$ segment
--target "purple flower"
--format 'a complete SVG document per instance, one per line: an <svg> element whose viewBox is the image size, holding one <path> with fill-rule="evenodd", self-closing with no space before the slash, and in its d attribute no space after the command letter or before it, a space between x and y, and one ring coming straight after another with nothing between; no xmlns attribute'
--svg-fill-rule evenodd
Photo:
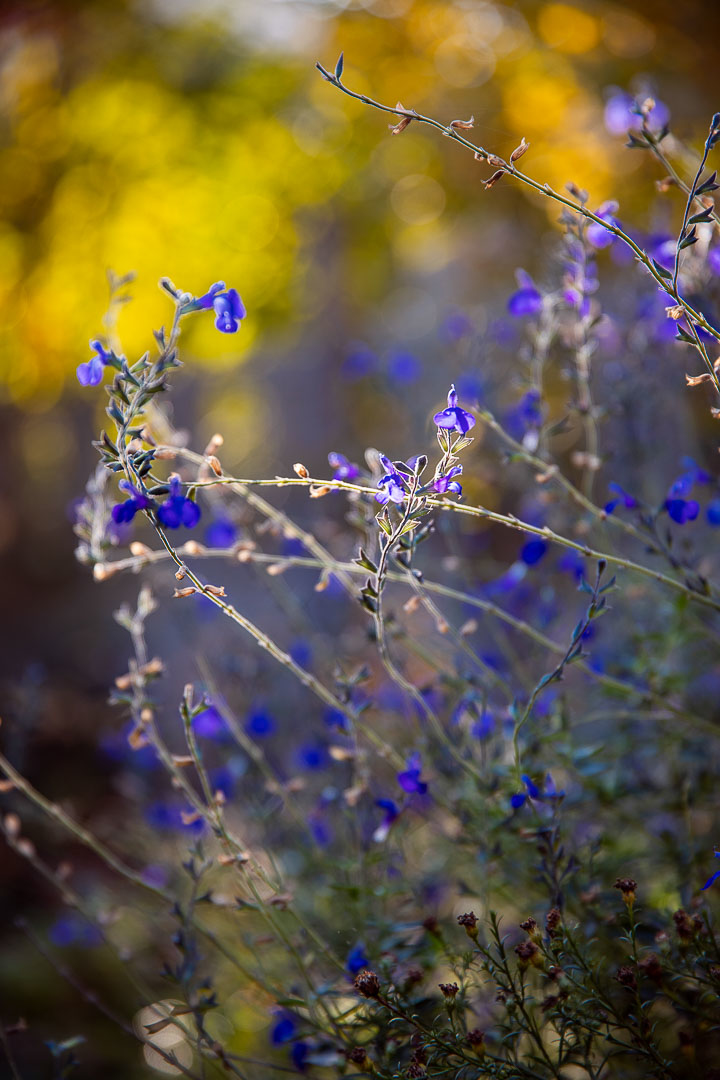
<svg viewBox="0 0 720 1080"><path fill-rule="evenodd" d="M221 714L215 706L212 704L193 717L192 723L195 734L201 737L213 739L223 738L227 731L226 723Z"/></svg>
<svg viewBox="0 0 720 1080"><path fill-rule="evenodd" d="M447 399L448 404L446 409L434 415L433 420L437 427L442 429L458 431L461 435L465 435L476 423L474 416L460 407L458 403L458 396L454 384L451 384Z"/></svg>
<svg viewBox="0 0 720 1080"><path fill-rule="evenodd" d="M615 498L606 503L604 508L606 513L611 514L619 504L628 509L636 508L638 504L636 499L630 495L618 484L611 481L608 485L609 490L613 492L616 496Z"/></svg>
<svg viewBox="0 0 720 1080"><path fill-rule="evenodd" d="M94 386L102 382L104 367L111 361L112 353L105 350L100 341L96 340L90 340L90 348L96 353L86 362L82 363L77 367L76 372L79 383L84 386Z"/></svg>
<svg viewBox="0 0 720 1080"><path fill-rule="evenodd" d="M170 479L170 492L167 498L157 509L157 517L161 524L167 528L174 529L183 526L190 528L195 527L201 516L200 506L182 494L182 486L179 478L175 476Z"/></svg>
<svg viewBox="0 0 720 1080"><path fill-rule="evenodd" d="M720 870L718 870L710 877L702 887L702 891L708 889L720 876ZM714 853L715 858L720 858L720 851L716 850Z"/></svg>
<svg viewBox="0 0 720 1080"><path fill-rule="evenodd" d="M330 708L325 711L323 719L326 725L332 729L336 729L340 731L347 732L351 732L351 725L347 716L338 709Z"/></svg>
<svg viewBox="0 0 720 1080"><path fill-rule="evenodd" d="M390 500L397 504L402 503L406 495L405 486L405 481L387 457L381 454L380 459L382 465L386 472L384 476L378 481L378 491L375 497L377 502L384 505Z"/></svg>
<svg viewBox="0 0 720 1080"><path fill-rule="evenodd" d="M96 946L102 943L102 936L99 929L90 923L77 912L71 912L65 915L60 916L50 928L48 935L54 945L60 947L75 945L90 947Z"/></svg>
<svg viewBox="0 0 720 1080"><path fill-rule="evenodd" d="M392 353L388 361L388 375L394 382L401 383L412 383L418 379L422 370L420 362L414 354L404 350L397 350Z"/></svg>
<svg viewBox="0 0 720 1080"><path fill-rule="evenodd" d="M613 91L609 96L605 107L604 120L606 128L611 135L625 135L631 130L639 130L642 125L642 118L635 99L631 94L613 87ZM654 130L660 130L668 123L670 114L666 104L656 101L654 106L650 111L647 118L649 127Z"/></svg>
<svg viewBox="0 0 720 1080"><path fill-rule="evenodd" d="M414 753L408 758L406 763L407 767L406 770L397 774L397 780L399 785L405 792L409 793L426 794L428 784L420 779L422 770L421 758L419 753Z"/></svg>
<svg viewBox="0 0 720 1080"><path fill-rule="evenodd" d="M458 465L451 468L446 474L435 479L433 486L433 490L441 494L452 492L459 495L462 493L462 487L460 483L453 479L456 476L461 474L463 470L462 465Z"/></svg>
<svg viewBox="0 0 720 1080"><path fill-rule="evenodd" d="M257 737L265 737L271 735L275 729L275 719L265 711L259 710L252 713L248 718L245 725L245 729L248 734Z"/></svg>
<svg viewBox="0 0 720 1080"><path fill-rule="evenodd" d="M377 843L383 842L387 837L392 825L398 817L401 812L394 801L389 799L377 799L375 805L384 811L384 815L380 824L375 830L373 834L373 840Z"/></svg>
<svg viewBox="0 0 720 1080"><path fill-rule="evenodd" d="M308 743L299 747L296 753L296 758L299 768L311 771L317 771L328 767L331 760L325 746L317 743Z"/></svg>
<svg viewBox="0 0 720 1080"><path fill-rule="evenodd" d="M720 525L720 498L714 499L708 504L706 512L707 520L710 525L715 527Z"/></svg>
<svg viewBox="0 0 720 1080"><path fill-rule="evenodd" d="M335 452L328 453L328 460L330 467L334 469L333 479L344 481L351 481L360 476L360 470L358 466L352 463L342 454Z"/></svg>
<svg viewBox="0 0 720 1080"><path fill-rule="evenodd" d="M216 328L225 333L233 333L238 330L240 321L246 317L247 312L236 289L225 290L225 282L220 281L213 284L207 293L188 304L188 310L213 308L216 316L215 323Z"/></svg>
<svg viewBox="0 0 720 1080"><path fill-rule="evenodd" d="M270 1040L273 1045L278 1046L293 1040L297 1031L297 1024L294 1016L288 1012L283 1010L279 1010L274 1013L275 1018L270 1031Z"/></svg>
<svg viewBox="0 0 720 1080"><path fill-rule="evenodd" d="M717 245L710 249L707 256L708 265L712 273L717 276L720 276L720 245Z"/></svg>
<svg viewBox="0 0 720 1080"><path fill-rule="evenodd" d="M152 501L149 497L138 491L126 480L122 480L119 484L120 488L129 493L131 497L122 503L115 505L112 509L112 519L117 524L121 524L130 522L139 510L146 510L152 506Z"/></svg>
<svg viewBox="0 0 720 1080"><path fill-rule="evenodd" d="M515 273L518 288L508 299L507 308L510 315L516 318L538 315L542 308L542 296L535 285L531 277L523 269L518 269Z"/></svg>
<svg viewBox="0 0 720 1080"><path fill-rule="evenodd" d="M588 226L586 234L589 243L596 249L603 249L608 247L618 238L601 225L593 221ZM600 206L595 212L596 216L611 225L618 227L619 223L614 216L618 208L618 203L614 201L608 201Z"/></svg>

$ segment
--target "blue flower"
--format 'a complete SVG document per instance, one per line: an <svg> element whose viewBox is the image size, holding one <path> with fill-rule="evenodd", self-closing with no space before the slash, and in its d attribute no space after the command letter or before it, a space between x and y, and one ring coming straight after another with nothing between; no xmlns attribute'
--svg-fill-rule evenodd
<svg viewBox="0 0 720 1080"><path fill-rule="evenodd" d="M201 737L213 739L221 738L226 734L227 730L226 724L221 714L214 705L210 705L193 717L192 723L195 734Z"/></svg>
<svg viewBox="0 0 720 1080"><path fill-rule="evenodd" d="M626 135L629 131L641 129L642 123L642 118L635 98L630 94L614 87L605 105L604 117L605 127L611 135ZM669 109L664 103L656 101L653 108L649 112L647 118L648 126L653 130L661 130L669 120Z"/></svg>
<svg viewBox="0 0 720 1080"><path fill-rule="evenodd" d="M236 526L232 520L226 517L219 517L208 525L205 531L204 538L205 543L208 547L215 548L229 548L234 544L238 536L238 531Z"/></svg>
<svg viewBox="0 0 720 1080"><path fill-rule="evenodd" d="M534 538L527 541L521 550L520 559L528 566L534 565L542 559L546 552L548 547L547 542L539 538Z"/></svg>
<svg viewBox="0 0 720 1080"><path fill-rule="evenodd" d="M476 423L474 416L458 406L458 396L454 384L452 384L448 393L446 409L434 415L433 420L437 427L442 429L458 431L461 435L465 435Z"/></svg>
<svg viewBox="0 0 720 1080"><path fill-rule="evenodd" d="M220 791L226 800L232 798L234 793L236 777L231 769L227 766L221 766L213 771L210 775L210 781L213 792Z"/></svg>
<svg viewBox="0 0 720 1080"><path fill-rule="evenodd" d="M210 287L206 294L196 300L194 306L204 309L212 308L216 314L215 324L216 328L225 333L233 333L238 330L240 321L246 317L247 313L243 303L236 289L225 290L225 282L217 282Z"/></svg>
<svg viewBox="0 0 720 1080"><path fill-rule="evenodd" d="M194 527L200 519L201 513L200 507L194 502L182 494L182 486L179 478L175 476L170 479L170 492L167 498L157 509L157 517L161 524L167 528L174 529L183 526L190 528Z"/></svg>
<svg viewBox="0 0 720 1080"><path fill-rule="evenodd" d="M105 350L100 341L96 340L90 340L90 347L96 354L88 361L80 364L76 370L78 380L82 386L96 386L102 381L104 368L110 361L112 357L112 353Z"/></svg>
<svg viewBox="0 0 720 1080"><path fill-rule="evenodd" d="M527 774L521 777L527 791L513 794L510 799L511 806L514 810L522 807L527 800L548 801L561 800L566 792L557 790L550 773L546 773L545 781L542 791Z"/></svg>
<svg viewBox="0 0 720 1080"><path fill-rule="evenodd" d="M290 1013L284 1010L279 1010L274 1013L274 1021L270 1031L270 1040L273 1045L278 1046L293 1040L297 1031L297 1023L295 1017Z"/></svg>
<svg viewBox="0 0 720 1080"><path fill-rule="evenodd" d="M416 381L419 377L422 370L420 362L415 355L407 351L401 350L397 350L391 354L388 363L388 373L390 378L394 381L400 383L410 383Z"/></svg>
<svg viewBox="0 0 720 1080"><path fill-rule="evenodd" d="M308 743L299 747L296 753L296 759L300 768L306 769L310 771L317 771L326 768L330 763L330 758L325 746L317 743Z"/></svg>
<svg viewBox="0 0 720 1080"><path fill-rule="evenodd" d="M507 425L514 437L522 439L530 431L534 431L542 426L543 418L543 411L541 395L537 388L532 388L524 394L513 408L509 410L506 417Z"/></svg>
<svg viewBox="0 0 720 1080"><path fill-rule="evenodd" d="M714 882L720 878L720 870L718 870L710 877L702 887L702 891L708 889ZM720 858L720 851L716 850L714 853L715 858Z"/></svg>
<svg viewBox="0 0 720 1080"><path fill-rule="evenodd" d="M453 479L454 477L462 474L463 468L462 464L453 467L443 476L436 478L433 484L434 491L443 494L448 492L452 492L459 495L462 493L462 487L460 483Z"/></svg>
<svg viewBox="0 0 720 1080"><path fill-rule="evenodd" d="M427 783L421 780L422 767L420 753L413 753L407 760L406 764L407 766L406 770L397 774L397 781L400 786L405 792L409 793L426 794L428 785Z"/></svg>
<svg viewBox="0 0 720 1080"><path fill-rule="evenodd" d="M77 912L70 912L59 917L50 928L48 934L51 942L58 947L63 947L74 945L89 947L97 946L102 943L102 935L99 929L91 924Z"/></svg>
<svg viewBox="0 0 720 1080"><path fill-rule="evenodd" d="M515 318L538 315L542 309L543 299L532 279L524 270L518 269L515 274L518 288L508 299L507 307L509 314Z"/></svg>
<svg viewBox="0 0 720 1080"><path fill-rule="evenodd" d="M681 498L669 498L665 500L664 507L671 519L675 522L681 525L693 521L698 517L699 511L699 504L694 500L688 500Z"/></svg>
<svg viewBox="0 0 720 1080"><path fill-rule="evenodd" d="M358 466L352 463L342 454L336 452L332 452L328 454L329 465L334 469L333 480L350 481L360 476L360 470Z"/></svg>
<svg viewBox="0 0 720 1080"><path fill-rule="evenodd" d="M351 725L347 716L338 709L330 708L325 711L323 718L326 725L333 729L337 729L344 732L351 732Z"/></svg>
<svg viewBox="0 0 720 1080"><path fill-rule="evenodd" d="M604 508L606 513L611 514L619 504L629 509L638 507L637 500L626 492L620 485L611 481L608 485L609 490L615 493L616 497L605 504Z"/></svg>
<svg viewBox="0 0 720 1080"><path fill-rule="evenodd" d="M706 510L707 521L712 527L720 526L720 498L716 498L709 503Z"/></svg>
<svg viewBox="0 0 720 1080"><path fill-rule="evenodd" d="M121 524L130 522L138 511L150 508L153 504L150 498L134 488L127 480L120 480L119 487L130 494L130 498L123 502L114 506L111 513L113 521L117 524Z"/></svg>
<svg viewBox="0 0 720 1080"><path fill-rule="evenodd" d="M373 840L378 843L382 842L386 839L392 825L398 817L400 813L399 808L392 799L377 799L375 805L384 811L383 819L373 833Z"/></svg>
<svg viewBox="0 0 720 1080"><path fill-rule="evenodd" d="M272 734L276 726L274 718L265 711L260 710L252 713L248 718L246 722L245 729L248 734L257 737L265 737Z"/></svg>
<svg viewBox="0 0 720 1080"><path fill-rule="evenodd" d="M600 249L607 248L618 239L615 235L601 225L593 221L588 225L586 233L588 241L593 248ZM619 223L614 216L618 208L617 201L608 201L600 206L595 212L596 216L611 225L618 227Z"/></svg>
<svg viewBox="0 0 720 1080"><path fill-rule="evenodd" d="M370 966L370 961L361 942L357 943L350 952L346 959L346 968L352 977L360 971Z"/></svg>
<svg viewBox="0 0 720 1080"><path fill-rule="evenodd" d="M178 807L159 801L150 805L146 810L144 816L148 824L155 828L163 830L186 830L198 833L204 831L205 823L202 818L191 820L188 824L183 819L183 811Z"/></svg>
<svg viewBox="0 0 720 1080"><path fill-rule="evenodd" d="M364 377L374 372L378 365L378 358L368 345L362 342L357 342L352 346L343 363L342 372L345 377L354 380Z"/></svg>
<svg viewBox="0 0 720 1080"><path fill-rule="evenodd" d="M707 259L708 265L712 273L717 276L720 276L720 245L717 245L708 251Z"/></svg>
<svg viewBox="0 0 720 1080"><path fill-rule="evenodd" d="M382 465L386 472L384 476L378 481L378 488L387 490L379 490L375 497L377 502L383 505L392 500L397 504L402 503L406 495L404 479L386 456L381 454L380 459Z"/></svg>

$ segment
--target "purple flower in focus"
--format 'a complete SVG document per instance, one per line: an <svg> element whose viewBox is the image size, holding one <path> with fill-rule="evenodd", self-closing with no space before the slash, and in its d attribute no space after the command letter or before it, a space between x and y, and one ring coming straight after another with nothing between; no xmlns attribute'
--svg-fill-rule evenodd
<svg viewBox="0 0 720 1080"><path fill-rule="evenodd" d="M380 459L382 465L386 472L378 483L378 491L375 497L377 502L384 505L389 501L399 504L404 500L406 493L404 479L386 456L381 454Z"/></svg>
<svg viewBox="0 0 720 1080"><path fill-rule="evenodd" d="M157 509L157 517L161 524L167 528L174 529L183 526L190 528L195 527L201 516L200 506L182 494L182 486L179 478L175 476L170 479L170 492L167 498Z"/></svg>
<svg viewBox="0 0 720 1080"><path fill-rule="evenodd" d="M542 308L542 296L535 285L531 277L523 269L518 269L515 274L518 288L508 299L507 308L510 315L516 318L538 315Z"/></svg>
<svg viewBox="0 0 720 1080"><path fill-rule="evenodd" d="M99 340L90 340L90 347L96 354L87 361L79 365L76 370L77 379L82 386L95 386L102 382L104 368L110 361L113 353L106 351Z"/></svg>
<svg viewBox="0 0 720 1080"><path fill-rule="evenodd" d="M344 481L351 481L360 476L360 469L356 464L352 463L342 454L335 452L328 453L328 460L330 467L334 469L333 479Z"/></svg>
<svg viewBox="0 0 720 1080"><path fill-rule="evenodd" d="M225 283L221 281L213 284L206 294L194 301L193 307L203 309L213 308L216 317L215 322L216 328L225 333L233 333L238 330L240 321L245 318L247 313L243 303L236 289L225 290Z"/></svg>
<svg viewBox="0 0 720 1080"><path fill-rule="evenodd" d="M115 505L112 509L112 520L117 524L121 524L130 522L139 510L146 510L152 506L152 500L147 496L137 490L126 480L120 480L119 487L130 494L130 498L122 503Z"/></svg>
<svg viewBox="0 0 720 1080"><path fill-rule="evenodd" d="M433 486L433 490L441 494L451 492L459 495L462 494L462 487L460 483L453 478L462 474L463 469L462 465L458 465L451 468L446 474L435 479Z"/></svg>
<svg viewBox="0 0 720 1080"><path fill-rule="evenodd" d="M419 753L414 753L407 760L406 764L407 766L406 770L397 774L397 780L399 785L405 792L410 793L425 794L427 790L427 783L420 779L422 770L421 758Z"/></svg>
<svg viewBox="0 0 720 1080"><path fill-rule="evenodd" d="M452 384L448 393L446 409L434 415L433 421L441 429L458 431L461 435L465 435L476 423L475 417L458 405L458 396L454 384Z"/></svg>
<svg viewBox="0 0 720 1080"><path fill-rule="evenodd" d="M593 221L588 225L586 235L591 246L597 249L603 249L609 247L618 238L601 225ZM611 225L618 227L619 223L614 216L618 209L618 203L614 201L608 201L601 205L595 212L596 216Z"/></svg>
<svg viewBox="0 0 720 1080"><path fill-rule="evenodd" d="M611 481L608 485L609 490L613 492L616 497L606 503L604 509L607 514L611 514L619 504L628 509L636 508L638 504L636 499L630 495L618 484Z"/></svg>

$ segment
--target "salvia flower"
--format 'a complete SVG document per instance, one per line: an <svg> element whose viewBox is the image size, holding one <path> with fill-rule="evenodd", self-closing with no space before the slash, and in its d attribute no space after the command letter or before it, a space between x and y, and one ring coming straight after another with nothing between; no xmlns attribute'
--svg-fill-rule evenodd
<svg viewBox="0 0 720 1080"><path fill-rule="evenodd" d="M457 465L452 467L448 472L434 480L433 487L434 491L441 494L451 492L459 495L462 494L462 487L460 483L453 478L462 474L463 469L462 465Z"/></svg>
<svg viewBox="0 0 720 1080"><path fill-rule="evenodd" d="M344 481L351 481L360 476L360 469L356 464L352 463L342 454L335 452L328 453L328 461L331 468L335 470L332 479Z"/></svg>
<svg viewBox="0 0 720 1080"><path fill-rule="evenodd" d="M527 800L544 801L560 800L565 796L565 791L558 791L549 772L546 776L542 791L527 774L521 778L526 788L525 792L514 793L510 799L511 807L516 810L523 806Z"/></svg>
<svg viewBox="0 0 720 1080"><path fill-rule="evenodd" d="M543 297L535 285L532 278L523 269L518 269L515 274L518 288L508 299L507 308L510 315L516 318L537 316L542 309Z"/></svg>
<svg viewBox="0 0 720 1080"><path fill-rule="evenodd" d="M452 384L447 397L447 408L435 414L433 419L438 428L457 431L464 436L476 423L475 417L458 405L458 396L454 384Z"/></svg>
<svg viewBox="0 0 720 1080"><path fill-rule="evenodd" d="M682 498L669 498L665 500L664 508L673 522L681 525L696 520L699 513L699 505L697 501L691 499L689 500Z"/></svg>
<svg viewBox="0 0 720 1080"><path fill-rule="evenodd" d="M702 891L708 889L716 880L720 879L720 870L718 870L710 877L702 887ZM720 850L716 850L714 853L715 858L720 858Z"/></svg>
<svg viewBox="0 0 720 1080"><path fill-rule="evenodd" d="M400 813L398 806L392 799L377 799L375 806L384 811L384 816L379 826L373 831L373 841L377 843L382 843L387 837L391 827L398 817Z"/></svg>
<svg viewBox="0 0 720 1080"><path fill-rule="evenodd" d="M138 511L149 509L152 505L152 500L141 492L136 489L126 480L120 480L119 487L123 490L129 493L130 497L122 503L115 505L112 509L112 519L117 524L129 523Z"/></svg>
<svg viewBox="0 0 720 1080"><path fill-rule="evenodd" d="M706 516L709 524L714 527L720 526L720 498L716 498L709 503L706 510Z"/></svg>
<svg viewBox="0 0 720 1080"><path fill-rule="evenodd" d="M369 967L370 961L366 953L362 943L357 943L351 950L346 959L346 968L353 978L360 971Z"/></svg>
<svg viewBox="0 0 720 1080"><path fill-rule="evenodd" d="M421 758L419 753L413 753L406 761L407 769L397 774L397 780L399 785L405 792L410 793L425 794L427 791L427 783L421 780L422 765Z"/></svg>
<svg viewBox="0 0 720 1080"><path fill-rule="evenodd" d="M636 508L638 504L636 499L625 491L620 485L611 481L608 485L609 490L613 493L615 497L606 503L604 509L607 514L613 513L616 508L621 505L628 509Z"/></svg>
<svg viewBox="0 0 720 1080"><path fill-rule="evenodd" d="M378 483L378 491L375 497L377 502L383 505L390 501L397 503L402 503L406 496L405 481L393 464L385 455L380 455L380 461L386 472Z"/></svg>
<svg viewBox="0 0 720 1080"><path fill-rule="evenodd" d="M291 1012L283 1010L277 1010L274 1014L274 1021L270 1031L270 1039L272 1044L276 1046L282 1045L293 1040L297 1032L297 1024L296 1019Z"/></svg>
<svg viewBox="0 0 720 1080"><path fill-rule="evenodd" d="M636 98L632 95L617 88L613 88L607 99L604 114L604 120L606 128L611 135L626 135L629 131L641 129L642 123L642 116ZM647 124L651 130L660 130L668 123L670 115L668 107L662 102L656 100L647 114Z"/></svg>
<svg viewBox="0 0 720 1080"><path fill-rule="evenodd" d="M89 344L95 354L87 361L79 365L76 370L77 379L82 386L94 386L100 384L103 378L104 367L110 362L113 353L106 351L99 340L91 340Z"/></svg>
<svg viewBox="0 0 720 1080"><path fill-rule="evenodd" d="M195 308L206 309L212 308L216 314L215 324L216 328L225 333L233 333L238 330L240 321L245 318L247 313L243 303L236 289L225 289L225 283L221 281L213 284L205 295L199 297L191 306Z"/></svg>
<svg viewBox="0 0 720 1080"><path fill-rule="evenodd" d="M167 498L157 509L157 518L165 528L174 529L183 526L191 528L197 524L201 516L200 507L193 501L182 494L182 486L179 477L175 476L170 479L170 491Z"/></svg>

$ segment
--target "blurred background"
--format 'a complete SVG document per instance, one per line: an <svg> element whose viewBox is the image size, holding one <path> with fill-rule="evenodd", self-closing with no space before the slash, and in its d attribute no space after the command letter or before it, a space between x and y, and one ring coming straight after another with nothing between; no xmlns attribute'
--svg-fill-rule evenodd
<svg viewBox="0 0 720 1080"><path fill-rule="evenodd" d="M718 103L712 96L720 30L720 9L697 2L570 3L403 0L352 2L205 0L8 2L0 13L0 499L2 737L7 754L51 797L67 799L77 817L98 822L108 837L124 825L112 754L99 755L98 740L116 737L124 722L107 704L107 686L127 668L128 642L110 617L122 598L137 592L135 582L116 578L99 587L74 558L73 511L97 460L90 443L103 424L104 392L78 386L74 368L88 357L87 341L102 334L110 271L137 275L115 327L130 359L152 346L151 331L167 322L170 308L156 281L163 275L197 296L220 278L239 290L249 313L238 335L218 334L209 316L188 320L171 403L174 425L190 430L198 451L220 430L225 468L242 476L286 474L297 459L322 476L332 449L360 461L367 445L402 457L428 448L429 422L453 379L461 383L468 407L490 388L507 404L523 389L516 371L523 331L505 310L520 266L542 283L557 242L555 207L506 182L484 191L488 167L418 124L390 138L387 117L342 96L316 74L316 59L331 68L342 48L347 85L390 105L397 101L447 121L475 116L474 140L504 156L526 137L528 173L561 189L568 180L588 189L593 208L612 196L640 235L676 228L682 208L673 196L652 195L663 170L645 154L628 151L606 108L619 90L657 98L670 108L674 136L696 148ZM5 1025L25 1015L45 1038L61 1038L86 1011L11 924L17 908L52 921L55 899L13 854L0 847L0 1006ZM669 482L681 452L710 453L704 419L683 399L677 444L665 446ZM153 635L171 652L177 678L168 680L168 700L176 702L194 632L159 615ZM227 646L245 710L270 693L238 645ZM497 478L482 473L480 457L467 494L494 506L503 502ZM602 254L606 296L622 299L629 267ZM636 453L627 466L638 478L655 417L637 415ZM659 343L647 369L683 372L682 362ZM515 556L516 540L505 536L494 554L499 571ZM332 541L343 511L327 510L324 534ZM126 1076L119 1051L119 1062L102 1075ZM207 639L224 648L227 630Z"/></svg>

